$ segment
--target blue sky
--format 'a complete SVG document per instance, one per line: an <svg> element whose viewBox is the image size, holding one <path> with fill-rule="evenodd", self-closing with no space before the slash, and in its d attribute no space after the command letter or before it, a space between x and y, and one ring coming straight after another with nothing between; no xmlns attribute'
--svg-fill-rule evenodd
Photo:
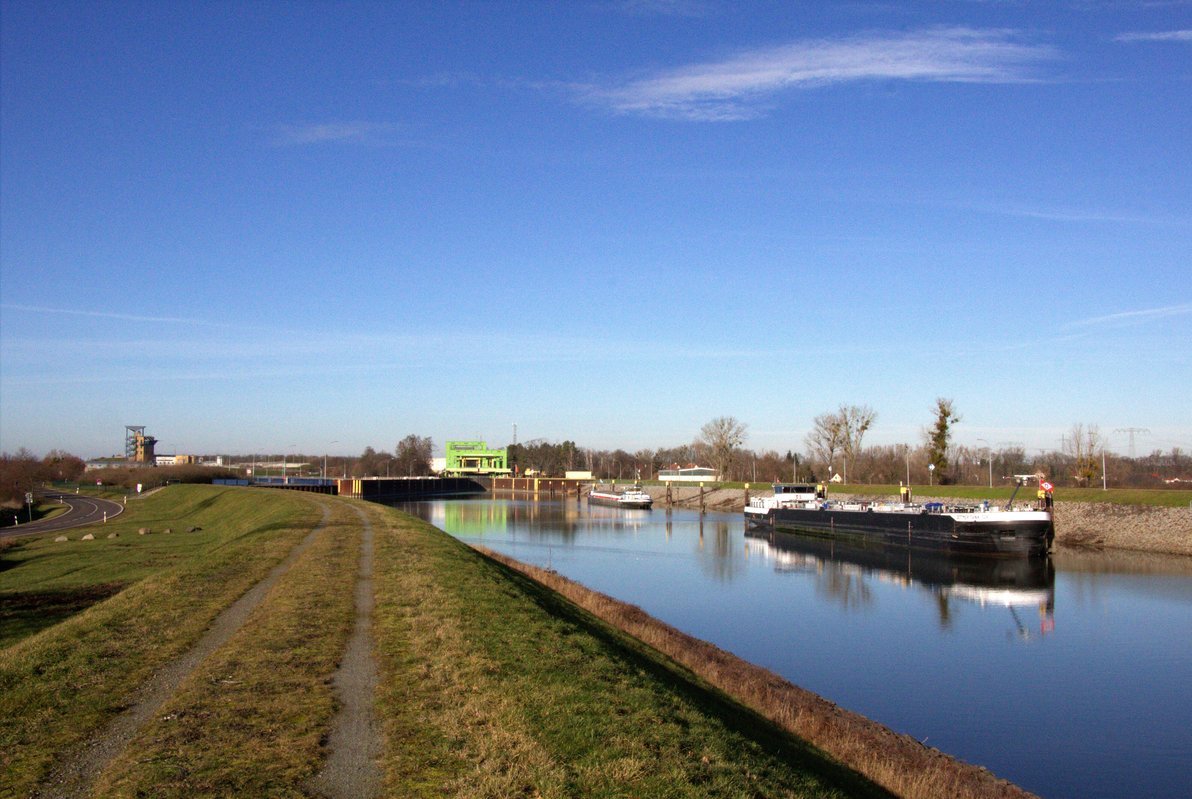
<svg viewBox="0 0 1192 799"><path fill-rule="evenodd" d="M958 440L1054 449L1073 423L1098 424L1115 451L1127 451L1126 427L1146 428L1137 449L1192 448L1192 4L1185 2L880 2L735 4L716 0L580 0L558 3L3 3L0 19L0 447L99 455L121 451L125 424L146 425L165 452L359 452L366 445L389 449L406 433L507 443L512 435L634 450L689 442L708 419L731 414L748 424L750 448L799 449L814 416L844 403L872 405L879 417L866 443L918 443L936 397L952 397L962 417Z"/></svg>

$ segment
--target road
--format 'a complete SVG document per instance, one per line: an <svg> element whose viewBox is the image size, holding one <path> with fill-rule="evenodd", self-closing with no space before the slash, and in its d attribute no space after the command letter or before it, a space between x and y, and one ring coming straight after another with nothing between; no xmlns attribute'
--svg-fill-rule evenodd
<svg viewBox="0 0 1192 799"><path fill-rule="evenodd" d="M123 512L124 506L120 502L68 493L48 492L40 496L46 499L56 499L63 502L69 506L69 510L53 518L8 527L0 528L0 537L12 537L58 531L103 522L106 514L109 520Z"/></svg>

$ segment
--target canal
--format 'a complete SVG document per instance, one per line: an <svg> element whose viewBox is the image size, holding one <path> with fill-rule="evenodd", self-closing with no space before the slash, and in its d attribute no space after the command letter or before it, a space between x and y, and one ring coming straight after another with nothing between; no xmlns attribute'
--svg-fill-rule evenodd
<svg viewBox="0 0 1192 799"><path fill-rule="evenodd" d="M1114 555L1065 551L1038 562L955 562L936 557L855 550L791 536L766 537L746 532L740 515L678 510L631 511L588 506L573 499L544 501L481 498L433 501L402 506L458 538L558 572L592 588L638 606L667 623L728 650L830 700L1051 799L1098 797L1187 797L1192 756L1192 559L1125 553Z"/></svg>

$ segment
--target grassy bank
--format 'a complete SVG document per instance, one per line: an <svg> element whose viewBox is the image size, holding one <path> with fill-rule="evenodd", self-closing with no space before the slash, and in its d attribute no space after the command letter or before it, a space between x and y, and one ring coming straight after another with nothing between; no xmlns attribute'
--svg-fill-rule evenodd
<svg viewBox="0 0 1192 799"><path fill-rule="evenodd" d="M353 591L363 529L357 511L369 515L375 542L373 639L381 681L373 701L382 733L383 795L409 797L616 797L649 796L885 797L893 795L807 742L803 727L830 727L844 718L843 745L911 778L896 789L908 796L932 796L932 785L966 796L1019 796L1017 789L989 778L989 793L956 792L936 771L899 759L889 731L857 737L854 717L817 698L794 700L763 679L773 704L738 701L740 680L709 672L636 629L630 634L557 590L396 510L357 501L284 492L177 485L137 503L102 532L119 531L120 538L55 543L48 537L21 541L0 577L0 598L48 592L85 594L92 605L36 632L13 631L0 657L0 796L29 796L60 762L87 746L110 718L140 701L138 692L220 625L220 613L284 559L250 616L173 684L168 695L95 779L92 796L310 796L313 778L326 760L326 740L337 704L330 684L354 621ZM697 659L724 666L696 644ZM177 531L138 536L142 526Z"/></svg>
<svg viewBox="0 0 1192 799"><path fill-rule="evenodd" d="M56 760L80 746L97 729L126 706L136 689L155 671L191 646L214 617L268 571L310 528L317 516L303 497L286 495L262 503L260 494L197 486L181 486L140 502L108 525L95 528L98 540L82 541L77 530L68 542L55 543L53 534L23 540L5 552L0 579L0 602L7 607L14 597L35 613L39 596L61 611L66 597L84 597L60 621L35 633L27 615L4 620L7 644L0 652L0 716L6 720L0 731L0 795L27 796ZM157 531L144 537L136 533L141 526ZM204 529L192 533L180 532L193 525ZM159 532L169 525L175 533ZM90 599L103 599L85 607Z"/></svg>
<svg viewBox="0 0 1192 799"><path fill-rule="evenodd" d="M705 796L880 797L887 793L639 642L506 566L486 558L432 527L389 508L353 502L372 518L376 547L374 634L381 678L376 704L384 737L386 796ZM120 538L58 543L43 538L23 541L0 578L0 593L115 591L55 625L18 636L0 652L0 796L28 796L60 760L79 750L114 715L136 700L138 687L192 646L216 616L306 537L321 514L309 495L179 485L146 499L103 530L120 532ZM325 756L324 740L335 706L329 684L352 622L352 588L359 551L360 524L347 500L317 498L330 511L330 522L281 576L241 628L173 689L172 695L98 777L93 796L305 796ZM137 536L137 527L170 525L176 533Z"/></svg>
<svg viewBox="0 0 1192 799"><path fill-rule="evenodd" d="M386 795L482 797L513 796L884 796L885 792L759 716L653 650L508 567L484 557L424 523L394 514L384 520L377 550L377 632L382 674L380 703L386 736Z"/></svg>

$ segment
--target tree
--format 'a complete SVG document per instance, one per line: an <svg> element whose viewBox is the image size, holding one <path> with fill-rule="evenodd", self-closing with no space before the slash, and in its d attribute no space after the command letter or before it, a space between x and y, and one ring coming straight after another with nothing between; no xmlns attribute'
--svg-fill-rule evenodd
<svg viewBox="0 0 1192 799"><path fill-rule="evenodd" d="M411 433L397 443L393 473L397 475L412 476L425 476L430 474L433 445L431 437L421 437Z"/></svg>
<svg viewBox="0 0 1192 799"><path fill-rule="evenodd" d="M1065 454L1072 456L1074 463L1074 476L1077 483L1086 486L1092 483L1100 473L1100 455L1104 445L1097 426L1075 423L1065 441Z"/></svg>
<svg viewBox="0 0 1192 799"><path fill-rule="evenodd" d="M841 447L844 433L840 416L836 413L829 412L818 415L813 421L812 430L804 437L810 453L812 457L822 461L825 466L830 466Z"/></svg>
<svg viewBox="0 0 1192 799"><path fill-rule="evenodd" d="M77 481L86 469L86 463L80 458L70 453L55 448L49 452L42 461L44 479L55 481Z"/></svg>
<svg viewBox="0 0 1192 799"><path fill-rule="evenodd" d="M876 417L876 412L869 406L841 405L838 413L841 435L841 445L842 453L845 459L845 479L852 472L853 480L857 480L856 460L862 451L862 441L865 434L872 425Z"/></svg>
<svg viewBox="0 0 1192 799"><path fill-rule="evenodd" d="M697 443L706 448L708 456L721 479L727 478L737 450L744 443L747 426L733 417L723 416L714 419L704 425L701 429Z"/></svg>
<svg viewBox="0 0 1192 799"><path fill-rule="evenodd" d="M940 483L951 481L946 475L949 464L948 452L951 438L952 426L959 422L962 418L955 412L953 400L941 397L936 399L936 421L930 430L925 431L927 442L929 464L934 464Z"/></svg>
<svg viewBox="0 0 1192 799"><path fill-rule="evenodd" d="M41 465L34 454L22 446L15 455L5 452L0 455L0 502L17 507L24 503L25 492L32 491L38 481Z"/></svg>

